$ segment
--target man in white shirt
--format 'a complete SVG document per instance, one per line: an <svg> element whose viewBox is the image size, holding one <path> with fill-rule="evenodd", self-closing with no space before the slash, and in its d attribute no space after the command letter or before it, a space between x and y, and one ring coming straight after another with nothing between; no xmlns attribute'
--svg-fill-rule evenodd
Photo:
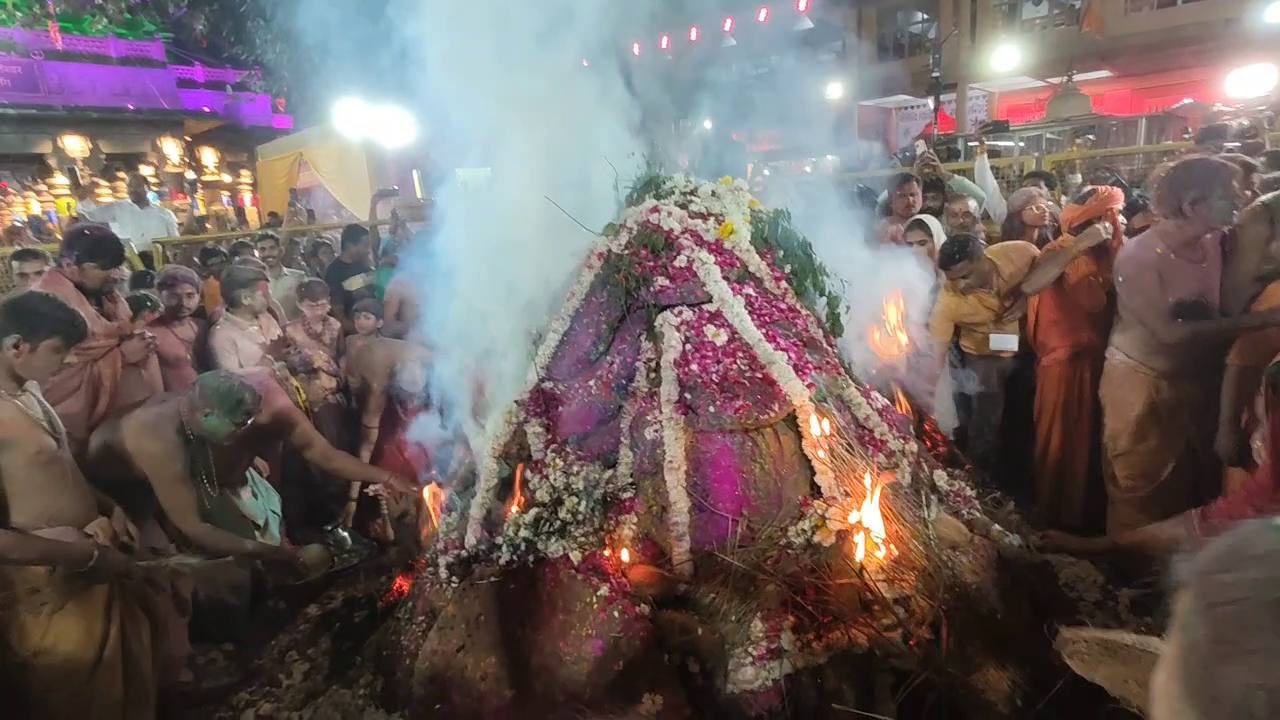
<svg viewBox="0 0 1280 720"><path fill-rule="evenodd" d="M139 173L131 173L127 184L129 200L100 205L92 200L87 187L80 187L77 214L86 221L107 224L124 241L131 244L146 267L155 271L153 241L160 238L179 236L178 222L173 212L150 201L149 194L150 190L146 178Z"/></svg>
<svg viewBox="0 0 1280 720"><path fill-rule="evenodd" d="M297 296L297 288L301 281L306 279L306 272L282 265L285 251L281 238L273 231L261 231L254 239L255 248L259 258L266 265L271 297L281 306L287 320L296 320L300 315Z"/></svg>

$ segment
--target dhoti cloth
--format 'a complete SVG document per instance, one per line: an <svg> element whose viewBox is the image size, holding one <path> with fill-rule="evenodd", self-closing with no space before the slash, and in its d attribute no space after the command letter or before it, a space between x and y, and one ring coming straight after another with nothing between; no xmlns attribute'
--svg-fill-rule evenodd
<svg viewBox="0 0 1280 720"><path fill-rule="evenodd" d="M116 582L89 586L74 574L45 567L11 567L0 571L0 599L0 638L12 667L1 672L18 697L5 696L5 717L51 720L149 720L157 716L158 643L144 587Z"/></svg>
<svg viewBox="0 0 1280 720"><path fill-rule="evenodd" d="M1104 468L1107 496L1107 532L1112 535L1170 518L1215 498L1221 481L1220 467L1212 448L1217 412L1215 384L1196 377L1168 378L1128 358L1118 357L1108 350L1098 392L1103 416L1103 444L1107 463Z"/></svg>
<svg viewBox="0 0 1280 720"><path fill-rule="evenodd" d="M1034 471L1036 506L1039 520L1049 527L1070 532L1096 534L1100 529L1103 488L1098 473L1099 465L1098 396L1103 360L1100 352L1079 352L1055 362L1040 362L1037 366L1036 387L1034 404L1035 450Z"/></svg>

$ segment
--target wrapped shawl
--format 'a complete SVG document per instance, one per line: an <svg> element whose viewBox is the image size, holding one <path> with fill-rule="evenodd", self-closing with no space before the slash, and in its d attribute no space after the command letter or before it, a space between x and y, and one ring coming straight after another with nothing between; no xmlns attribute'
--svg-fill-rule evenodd
<svg viewBox="0 0 1280 720"><path fill-rule="evenodd" d="M104 296L104 309L100 312L80 290L59 269L53 269L41 280L36 289L54 295L81 313L88 323L89 338L75 347L64 368L42 386L42 392L64 423L74 449L83 448L94 428L110 416L139 405L164 390L158 362L154 354L140 363L131 365L124 362L120 349L121 344L133 334L131 314L124 298L113 291Z"/></svg>

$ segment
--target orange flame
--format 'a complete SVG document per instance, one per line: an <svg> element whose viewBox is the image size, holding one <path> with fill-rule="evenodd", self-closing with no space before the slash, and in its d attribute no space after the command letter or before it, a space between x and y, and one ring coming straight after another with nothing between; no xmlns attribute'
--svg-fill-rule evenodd
<svg viewBox="0 0 1280 720"><path fill-rule="evenodd" d="M519 463L516 468L514 478L514 484L512 496L512 501L509 507L509 515L517 513L522 509L522 479L524 468L524 463Z"/></svg>
<svg viewBox="0 0 1280 720"><path fill-rule="evenodd" d="M422 496L424 505L430 516L432 528L438 528L443 505L445 498L445 492L437 483L431 483L424 487L422 491Z"/></svg>
<svg viewBox="0 0 1280 720"><path fill-rule="evenodd" d="M895 387L895 392L894 405L896 410L904 416L911 417L913 413L912 407L901 389Z"/></svg>
<svg viewBox="0 0 1280 720"><path fill-rule="evenodd" d="M869 471L864 476L865 496L860 508L856 510L851 510L848 517L849 524L859 526L854 536L855 552L855 560L860 563L864 560L867 549L867 536L869 536L873 547L873 555L878 559L883 559L894 549L887 539L887 531L880 505L882 485L873 482Z"/></svg>
<svg viewBox="0 0 1280 720"><path fill-rule="evenodd" d="M906 313L904 300L901 291L895 291L883 301L883 326L873 327L868 330L868 340L872 349L882 361L889 362L899 359L910 349L911 344L906 327Z"/></svg>

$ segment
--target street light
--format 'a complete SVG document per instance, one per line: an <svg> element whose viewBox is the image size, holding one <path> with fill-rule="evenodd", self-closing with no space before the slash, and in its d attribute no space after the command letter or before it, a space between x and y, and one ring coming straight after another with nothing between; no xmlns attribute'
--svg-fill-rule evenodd
<svg viewBox="0 0 1280 720"><path fill-rule="evenodd" d="M710 131L713 127L713 122L711 118L705 118L702 123L702 127L706 130Z"/></svg>
<svg viewBox="0 0 1280 720"><path fill-rule="evenodd" d="M1231 99L1242 100L1254 99L1270 94L1280 81L1280 71L1274 63L1255 63L1236 68L1227 75L1224 82L1224 94Z"/></svg>
<svg viewBox="0 0 1280 720"><path fill-rule="evenodd" d="M370 140L388 149L398 149L408 146L416 139L418 130L416 120L406 108L390 104L372 105L357 97L348 97L337 101L332 108L332 121L335 128L344 137L355 140Z"/></svg>
<svg viewBox="0 0 1280 720"><path fill-rule="evenodd" d="M993 70L999 73L1012 72L1022 63L1022 51L1016 44L1009 42L1003 42L993 50L990 59L990 63Z"/></svg>
<svg viewBox="0 0 1280 720"><path fill-rule="evenodd" d="M362 99L350 97L337 100L332 109L332 122L339 133L345 137L352 139L358 139L363 137L368 121L369 107Z"/></svg>
<svg viewBox="0 0 1280 720"><path fill-rule="evenodd" d="M825 86L824 93L826 99L833 101L841 99L844 95L844 86L842 82L838 81L831 81Z"/></svg>
<svg viewBox="0 0 1280 720"><path fill-rule="evenodd" d="M1280 24L1280 1L1269 3L1265 8L1262 15L1263 22L1269 24Z"/></svg>

